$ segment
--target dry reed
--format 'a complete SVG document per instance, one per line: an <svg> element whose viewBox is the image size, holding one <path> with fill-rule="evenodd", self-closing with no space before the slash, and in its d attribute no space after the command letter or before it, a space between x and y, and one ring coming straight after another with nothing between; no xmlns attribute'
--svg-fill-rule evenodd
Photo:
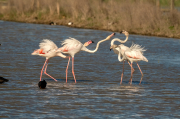
<svg viewBox="0 0 180 119"><path fill-rule="evenodd" d="M121 31L123 28L131 33L140 34L161 36L172 37L180 38L180 20L179 22L180 16L180 12L176 10L172 12L163 12L158 8L156 6L152 0L142 1L144 0L8 0L7 8L0 7L0 19L4 20L8 20L24 22L39 23L48 23L52 21L60 25L67 25L68 22L73 22L73 26L76 27L89 28L106 30L113 31Z"/></svg>

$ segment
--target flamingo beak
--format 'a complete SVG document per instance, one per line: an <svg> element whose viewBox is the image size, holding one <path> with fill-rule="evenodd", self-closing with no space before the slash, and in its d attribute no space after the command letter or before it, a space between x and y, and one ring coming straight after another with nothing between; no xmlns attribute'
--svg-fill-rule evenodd
<svg viewBox="0 0 180 119"><path fill-rule="evenodd" d="M112 49L112 45L110 48L110 52Z"/></svg>

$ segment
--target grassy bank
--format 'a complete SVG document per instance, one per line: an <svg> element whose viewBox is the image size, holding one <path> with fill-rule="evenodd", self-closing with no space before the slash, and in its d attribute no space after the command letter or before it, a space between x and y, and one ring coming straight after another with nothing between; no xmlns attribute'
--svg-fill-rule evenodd
<svg viewBox="0 0 180 119"><path fill-rule="evenodd" d="M47 24L51 22L51 21L55 22L59 25L67 25L69 21L73 23L72 27L76 27L97 29L113 31L119 32L123 29L127 30L131 33L138 34L159 36L180 38L180 12L176 10L169 12L163 12L158 8L157 8L155 4L155 0L95 0L6 0L2 0L6 3L1 4L0 11L0 19L3 20L17 21L21 22L36 23L43 23ZM180 3L176 0L175 3L179 5ZM166 2L162 4L167 4Z"/></svg>

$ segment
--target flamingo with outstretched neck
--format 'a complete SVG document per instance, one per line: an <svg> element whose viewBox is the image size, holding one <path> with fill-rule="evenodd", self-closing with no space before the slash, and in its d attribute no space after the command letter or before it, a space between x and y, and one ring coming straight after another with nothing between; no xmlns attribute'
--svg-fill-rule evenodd
<svg viewBox="0 0 180 119"><path fill-rule="evenodd" d="M74 70L74 58L75 54L81 51L85 51L90 53L94 53L98 50L100 43L101 43L108 40L113 36L116 34L114 33L113 33L110 35L105 39L98 42L96 46L95 50L90 50L85 47L87 46L85 46L79 41L73 38L70 38L63 41L62 44L63 46L56 51L61 52L65 54L69 54L70 56L67 64L66 73L66 82L67 82L68 66L69 66L70 58L71 56L72 58L72 73L76 84L76 80Z"/></svg>

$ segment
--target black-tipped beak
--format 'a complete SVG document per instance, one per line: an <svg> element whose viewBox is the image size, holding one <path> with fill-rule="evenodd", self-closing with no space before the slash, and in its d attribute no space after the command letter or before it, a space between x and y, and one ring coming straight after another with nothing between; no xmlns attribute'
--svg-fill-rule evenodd
<svg viewBox="0 0 180 119"><path fill-rule="evenodd" d="M116 34L115 32L114 35Z"/></svg>
<svg viewBox="0 0 180 119"><path fill-rule="evenodd" d="M120 35L122 32L123 31L120 31Z"/></svg>
<svg viewBox="0 0 180 119"><path fill-rule="evenodd" d="M94 41L91 42L94 43Z"/></svg>
<svg viewBox="0 0 180 119"><path fill-rule="evenodd" d="M111 49L110 50L111 52Z"/></svg>

